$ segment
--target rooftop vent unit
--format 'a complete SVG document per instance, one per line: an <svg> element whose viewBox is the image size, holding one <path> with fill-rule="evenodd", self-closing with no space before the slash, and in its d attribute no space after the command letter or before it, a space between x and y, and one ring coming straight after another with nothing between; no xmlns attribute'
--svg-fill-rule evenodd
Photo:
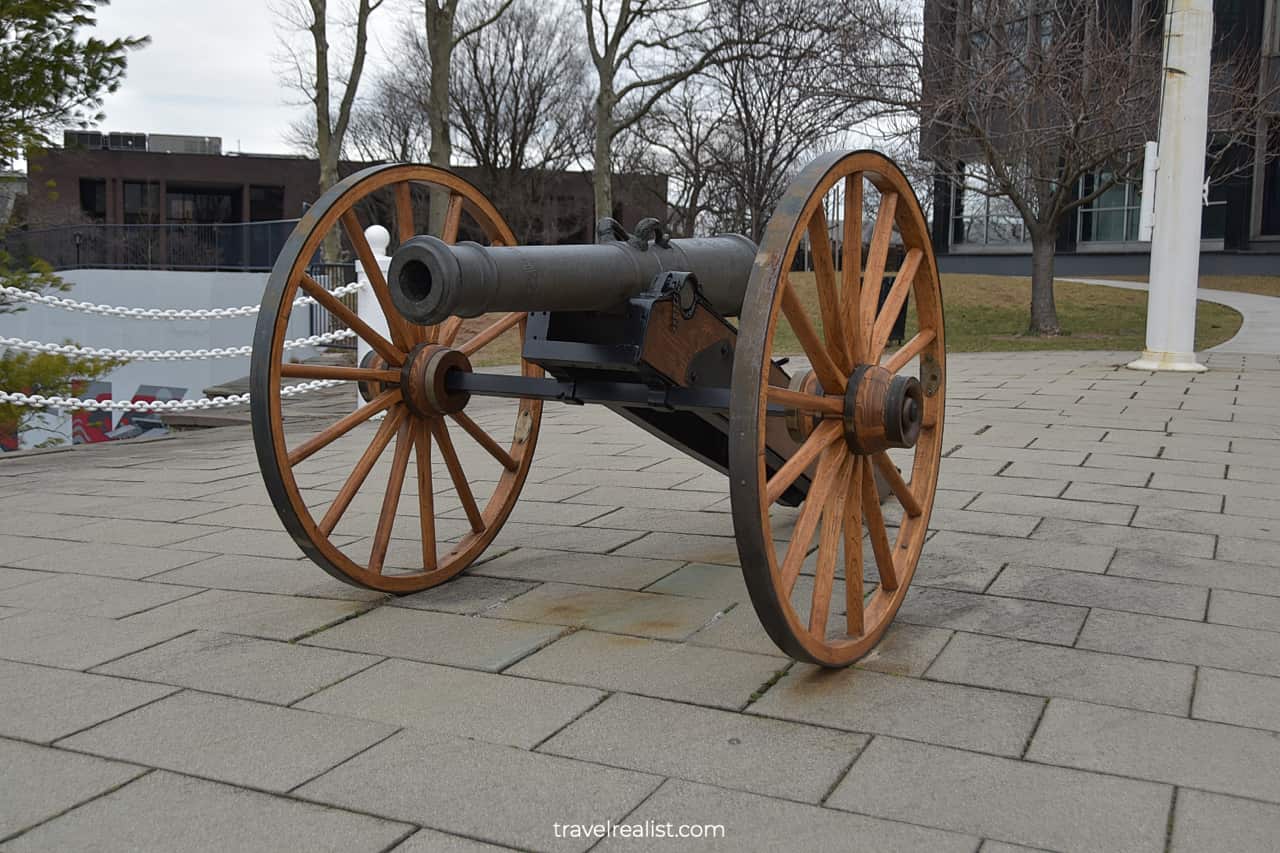
<svg viewBox="0 0 1280 853"><path fill-rule="evenodd" d="M140 133L112 133L107 134L107 144L103 147L115 151L147 151L147 135Z"/></svg>
<svg viewBox="0 0 1280 853"><path fill-rule="evenodd" d="M213 137L186 135L162 134L150 134L148 138L148 150L152 152L182 154L220 155L222 142L221 137Z"/></svg>
<svg viewBox="0 0 1280 853"><path fill-rule="evenodd" d="M104 148L103 134L98 131L76 130L64 130L64 148L70 149L75 148L95 150Z"/></svg>

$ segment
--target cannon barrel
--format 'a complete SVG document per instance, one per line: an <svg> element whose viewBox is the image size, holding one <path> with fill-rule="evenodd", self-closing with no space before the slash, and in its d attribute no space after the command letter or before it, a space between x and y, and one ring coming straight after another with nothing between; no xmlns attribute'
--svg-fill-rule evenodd
<svg viewBox="0 0 1280 853"><path fill-rule="evenodd" d="M452 245L425 234L406 241L394 254L387 276L393 304L410 322L431 326L451 316L472 317L490 312L535 311L620 311L629 299L645 291L660 273L677 271L695 275L702 295L722 316L739 315L757 250L753 241L738 235L677 239L651 244L620 240L596 244L489 247L469 242Z"/></svg>

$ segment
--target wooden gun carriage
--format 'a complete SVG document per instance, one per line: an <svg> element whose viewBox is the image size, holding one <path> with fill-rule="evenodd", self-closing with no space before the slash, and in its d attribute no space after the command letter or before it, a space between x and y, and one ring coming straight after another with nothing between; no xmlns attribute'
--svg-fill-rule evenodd
<svg viewBox="0 0 1280 853"><path fill-rule="evenodd" d="M873 151L824 154L801 170L778 205L759 246L738 235L672 240L650 219L632 235L605 219L596 245L519 246L500 213L475 187L450 172L426 166L380 165L352 175L326 193L299 223L271 273L255 338L251 376L253 434L268 492L285 526L306 554L333 576L359 586L401 594L432 587L460 574L500 535L530 472L545 401L600 404L727 476L739 560L753 605L774 643L796 659L843 667L867 652L885 632L903 600L925 542L941 454L945 390L943 315L936 265L919 202L896 164ZM371 349L356 367L292 363L284 344L299 297L309 297L348 325ZM387 321L382 332L308 274L309 263L333 234L343 235L362 264ZM345 379L359 386L359 406L300 440L281 410L281 388L288 380ZM360 211L395 223L397 245L385 274L363 233ZM519 371L482 369L488 351L513 338L519 343ZM433 193L442 213L438 237L418 231L419 207ZM907 304L912 312L907 343L886 355L892 329ZM892 241L902 260L886 293L880 292ZM364 506L357 495L376 471L382 495ZM443 459L451 488L436 483L432 453ZM450 422L475 440L468 448L454 445ZM792 270L803 242L813 273ZM874 208L874 225L864 246L862 220L866 207ZM352 431L379 415L371 441ZM480 478L466 471L483 462L493 470Z"/></svg>

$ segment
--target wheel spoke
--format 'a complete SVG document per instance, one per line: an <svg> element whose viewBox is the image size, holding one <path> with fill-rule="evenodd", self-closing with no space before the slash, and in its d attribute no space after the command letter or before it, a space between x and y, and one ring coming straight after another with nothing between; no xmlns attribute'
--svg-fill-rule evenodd
<svg viewBox="0 0 1280 853"><path fill-rule="evenodd" d="M818 455L840 437L841 429L839 422L833 421L825 421L816 428L766 483L765 505L771 505L778 500L803 472L809 468Z"/></svg>
<svg viewBox="0 0 1280 853"><path fill-rule="evenodd" d="M416 424L415 435L415 455L417 471L417 483L419 506L419 517L424 571L434 571L437 567L433 481L430 456L431 434L428 423L424 419Z"/></svg>
<svg viewBox="0 0 1280 853"><path fill-rule="evenodd" d="M872 467L864 464L862 482L863 510L876 561L882 588L891 592L898 588L898 580L893 560L893 555L888 542L887 531L879 503L878 494Z"/></svg>
<svg viewBox="0 0 1280 853"><path fill-rule="evenodd" d="M450 415L470 436L507 470L514 471L518 469L518 462L472 419L461 410Z"/></svg>
<svg viewBox="0 0 1280 853"><path fill-rule="evenodd" d="M396 407L383 421L374 437L343 485L318 527L319 532L326 536L332 532L368 476L378 458L390 442L405 414L404 407Z"/></svg>
<svg viewBox="0 0 1280 853"><path fill-rule="evenodd" d="M860 312L861 334L864 354L869 353L873 331L873 326L878 310L879 296L892 235L898 197L895 192L882 193L881 202L869 247L861 294Z"/></svg>
<svg viewBox="0 0 1280 853"><path fill-rule="evenodd" d="M441 238L445 243L452 244L456 242L458 236L463 205L463 195L456 193L451 193L448 204L442 231Z"/></svg>
<svg viewBox="0 0 1280 853"><path fill-rule="evenodd" d="M439 343L448 346L452 345L462 327L463 321L462 317L454 316L445 321L440 327Z"/></svg>
<svg viewBox="0 0 1280 853"><path fill-rule="evenodd" d="M860 172L845 178L844 213L842 236L841 286L842 308L846 338L851 344L851 358L854 365L864 362L859 311L859 302L861 278L861 261L863 178Z"/></svg>
<svg viewBox="0 0 1280 853"><path fill-rule="evenodd" d="M845 514L844 510L854 458L845 454L841 459L831 498L823 508L819 545L809 623L809 632L819 640L825 640L830 605L834 584L835 568L841 544L841 529Z"/></svg>
<svg viewBox="0 0 1280 853"><path fill-rule="evenodd" d="M846 611L847 633L851 636L860 636L864 630L864 605L862 523L862 499L861 480L865 466L864 457L855 457L852 473L846 488L845 516L843 524L844 542L844 561L846 592Z"/></svg>
<svg viewBox="0 0 1280 853"><path fill-rule="evenodd" d="M891 373L896 373L917 356L930 344L934 341L936 334L932 329L919 331L905 344L894 353L882 366Z"/></svg>
<svg viewBox="0 0 1280 853"><path fill-rule="evenodd" d="M771 385L767 390L768 401L791 409L839 417L843 416L844 403L842 397L811 394Z"/></svg>
<svg viewBox="0 0 1280 853"><path fill-rule="evenodd" d="M395 196L399 241L401 245L416 236L416 231L414 220L412 198L412 185L408 182L402 182L395 185Z"/></svg>
<svg viewBox="0 0 1280 853"><path fill-rule="evenodd" d="M365 405L350 413L301 444L289 453L287 458L290 466L294 466L325 447L374 415L389 408L401 400L402 392L400 388L392 388L383 392Z"/></svg>
<svg viewBox="0 0 1280 853"><path fill-rule="evenodd" d="M417 235L413 210L412 193L412 183L405 181L395 185L394 189L398 235L400 246ZM428 342L430 338L430 328L410 324L406 330L408 335L415 343Z"/></svg>
<svg viewBox="0 0 1280 853"><path fill-rule="evenodd" d="M477 533L483 532L485 525L451 440L447 426L442 419L431 419L431 429L444 459L456 491L465 511L473 531Z"/></svg>
<svg viewBox="0 0 1280 853"><path fill-rule="evenodd" d="M784 288L782 296L782 307L787 319L825 390L830 393L843 394L845 389L845 378L823 344L788 280L784 277L778 284Z"/></svg>
<svg viewBox="0 0 1280 853"><path fill-rule="evenodd" d="M524 320L528 315L523 312L511 312L481 331L457 348L462 353L470 357L514 326Z"/></svg>
<svg viewBox="0 0 1280 853"><path fill-rule="evenodd" d="M872 345L867 357L869 363L878 363L893 327L910 292L922 258L921 249L913 248L906 254L887 297L874 324L872 339Z"/></svg>
<svg viewBox="0 0 1280 853"><path fill-rule="evenodd" d="M359 259L386 319L395 344L405 350L409 348L407 344L408 336L399 315L391 300L388 286L383 273L364 234L354 210L348 210L342 214L341 220L348 237Z"/></svg>
<svg viewBox="0 0 1280 853"><path fill-rule="evenodd" d="M280 369L281 377L292 378L397 383L401 380L399 371L335 365L318 365L302 363L282 363Z"/></svg>
<svg viewBox="0 0 1280 853"><path fill-rule="evenodd" d="M818 207L809 221L808 230L824 336L829 354L843 375L848 375L852 370L841 311L828 223L823 209Z"/></svg>
<svg viewBox="0 0 1280 853"><path fill-rule="evenodd" d="M407 469L409 454L413 447L412 420L408 418L403 418L396 437L396 444L369 560L369 570L376 573L382 572L396 517L396 512Z"/></svg>
<svg viewBox="0 0 1280 853"><path fill-rule="evenodd" d="M838 447L830 447L822 456L813 482L796 521L792 536L781 569L782 588L786 596L790 596L801 569L820 518L835 481L845 451Z"/></svg>
<svg viewBox="0 0 1280 853"><path fill-rule="evenodd" d="M299 280L300 287L318 303L354 331L389 363L398 366L403 363L403 353L365 322L351 309L310 276L304 273Z"/></svg>
<svg viewBox="0 0 1280 853"><path fill-rule="evenodd" d="M875 466L888 483L906 513L913 518L922 514L922 508L910 487L886 452L882 451L872 455Z"/></svg>

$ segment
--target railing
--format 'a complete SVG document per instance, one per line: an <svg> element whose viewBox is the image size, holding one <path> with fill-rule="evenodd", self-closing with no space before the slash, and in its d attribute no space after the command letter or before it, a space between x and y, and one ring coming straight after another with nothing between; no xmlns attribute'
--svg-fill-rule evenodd
<svg viewBox="0 0 1280 853"><path fill-rule="evenodd" d="M3 236L3 245L15 264L26 266L31 260L41 259L57 270L93 268L258 271L269 270L296 224L296 219L266 222L242 223L137 225L89 224L22 231L11 231Z"/></svg>
<svg viewBox="0 0 1280 853"><path fill-rule="evenodd" d="M328 290L332 291L338 288L356 281L356 269L354 263L314 263L308 269L308 274ZM310 331L312 335L325 335L347 329L347 326L319 304L313 303L310 306ZM348 338L327 343L328 348L355 349L357 345L354 338ZM352 309L358 312L357 293L353 293L338 297Z"/></svg>

